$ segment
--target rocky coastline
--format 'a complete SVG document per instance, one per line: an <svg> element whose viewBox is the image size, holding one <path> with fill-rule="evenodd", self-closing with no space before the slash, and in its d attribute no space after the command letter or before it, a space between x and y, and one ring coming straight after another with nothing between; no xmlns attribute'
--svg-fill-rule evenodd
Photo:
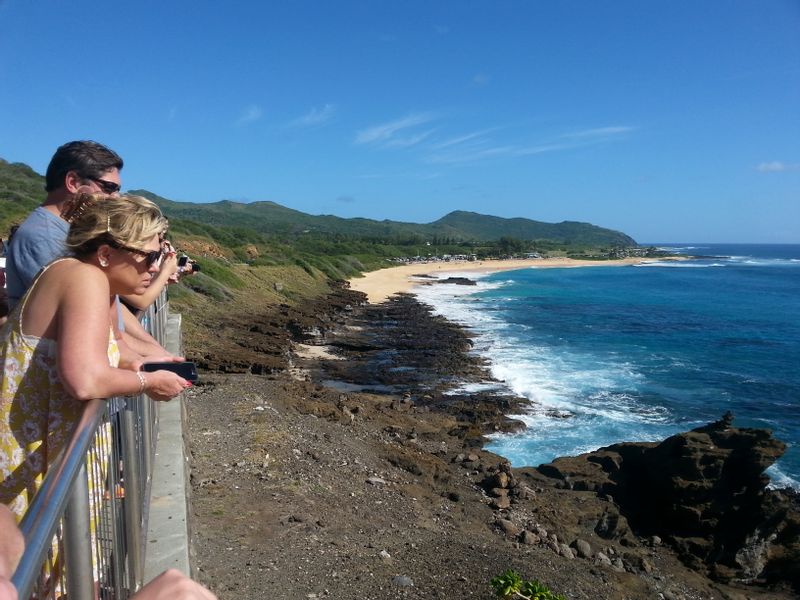
<svg viewBox="0 0 800 600"><path fill-rule="evenodd" d="M187 350L207 371L188 399L194 543L199 577L222 598L490 598L489 579L510 567L570 598L794 598L800 589L800 513L797 495L766 489L763 470L781 455L784 446L764 431L735 428L730 417L658 443L619 444L577 457L563 458L537 468L513 469L503 458L482 449L486 433L517 430L522 425L509 417L525 400L497 393L453 393L456 383L486 381L487 369L472 353L468 331L434 315L411 296L399 295L384 304L366 305L362 296L343 285L329 296L294 309L284 305L260 315L235 316L217 329L227 341Z"/></svg>

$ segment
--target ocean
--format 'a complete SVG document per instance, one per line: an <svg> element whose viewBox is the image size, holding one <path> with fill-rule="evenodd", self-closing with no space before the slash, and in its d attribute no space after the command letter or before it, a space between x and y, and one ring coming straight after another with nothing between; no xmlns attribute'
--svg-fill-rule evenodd
<svg viewBox="0 0 800 600"><path fill-rule="evenodd" d="M701 257L679 262L659 261L633 266L527 269L475 276L478 286L430 285L415 290L420 300L433 306L436 312L469 328L475 340L474 351L489 360L492 376L500 381L465 386L467 390L501 388L531 400L525 414L515 415L528 426L522 433L494 436L486 448L509 459L514 466L536 466L560 456L575 455L622 441L656 441L718 419L727 411L734 413L736 426L768 428L789 447L783 457L768 470L773 486L800 488L800 245L658 245L661 249Z"/></svg>

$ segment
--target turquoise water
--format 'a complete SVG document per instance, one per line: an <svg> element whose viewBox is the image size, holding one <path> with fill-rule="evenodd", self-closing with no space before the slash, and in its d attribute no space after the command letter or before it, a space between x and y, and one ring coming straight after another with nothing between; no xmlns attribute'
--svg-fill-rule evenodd
<svg viewBox="0 0 800 600"><path fill-rule="evenodd" d="M477 287L433 286L419 290L420 299L433 305L440 314L471 327L476 339L476 351L489 359L493 376L515 393L530 399L529 409L519 416L528 426L522 434L495 436L488 448L508 458L516 466L542 464L558 456L573 455L621 441L657 440L719 418L727 411L735 413L737 426L766 427L790 446L784 456L769 472L775 485L800 487L800 245L695 245L669 248L704 258L680 262L655 262L641 266L531 269L482 276Z"/></svg>

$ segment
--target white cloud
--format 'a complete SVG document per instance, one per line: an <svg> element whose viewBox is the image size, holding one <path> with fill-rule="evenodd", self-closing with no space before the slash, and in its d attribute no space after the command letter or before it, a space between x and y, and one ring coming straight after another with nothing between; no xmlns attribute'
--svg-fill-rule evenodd
<svg viewBox="0 0 800 600"><path fill-rule="evenodd" d="M635 128L630 126L607 126L563 134L561 137L566 138L588 138L605 137L627 133L635 130Z"/></svg>
<svg viewBox="0 0 800 600"><path fill-rule="evenodd" d="M441 150L449 147L467 145L473 146L488 142L483 136L499 128L489 128L462 135L457 137L447 139L437 143L432 146L435 150Z"/></svg>
<svg viewBox="0 0 800 600"><path fill-rule="evenodd" d="M313 106L310 111L304 115L291 121L288 125L291 127L311 127L321 125L329 121L335 115L336 107L331 104L325 104L320 110Z"/></svg>
<svg viewBox="0 0 800 600"><path fill-rule="evenodd" d="M385 144L386 147L399 148L405 148L417 145L418 144L428 138L435 130L431 129L411 136L394 138L389 139Z"/></svg>
<svg viewBox="0 0 800 600"><path fill-rule="evenodd" d="M765 162L761 163L757 166L757 170L761 172L775 172L796 171L800 171L800 163L791 164L787 164L780 161L773 161L771 162Z"/></svg>
<svg viewBox="0 0 800 600"><path fill-rule="evenodd" d="M263 116L263 112L261 108L255 104L251 104L245 108L240 116L237 120L235 124L239 126L244 125L254 122L258 120Z"/></svg>
<svg viewBox="0 0 800 600"><path fill-rule="evenodd" d="M433 154L428 158L428 162L434 164L455 164L472 163L504 156L511 156L517 154L518 148L511 146L497 146L485 148L466 148L438 154Z"/></svg>
<svg viewBox="0 0 800 600"><path fill-rule="evenodd" d="M355 140L355 144L378 144L389 145L390 141L397 141L397 137L393 140L393 138L397 133L417 126L428 122L432 120L432 116L425 114L412 114L402 119L377 125L357 132Z"/></svg>
<svg viewBox="0 0 800 600"><path fill-rule="evenodd" d="M575 146L568 144L545 144L543 145L533 146L516 149L515 155L519 156L532 155L567 149Z"/></svg>

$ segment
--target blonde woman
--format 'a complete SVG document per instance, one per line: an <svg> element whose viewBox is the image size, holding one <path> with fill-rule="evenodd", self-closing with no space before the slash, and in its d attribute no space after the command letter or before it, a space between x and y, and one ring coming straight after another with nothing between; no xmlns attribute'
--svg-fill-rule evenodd
<svg viewBox="0 0 800 600"><path fill-rule="evenodd" d="M0 383L0 502L9 506L20 519L40 484L49 465L66 441L81 412L84 400L145 393L155 400L169 400L191 384L171 371L138 372L144 359L114 338L110 316L115 294L142 294L158 270L161 257L160 234L166 229L166 221L157 206L143 197L82 195L77 198L71 214L72 223L66 242L72 256L55 260L42 270L0 331L0 358L4 366Z"/></svg>

